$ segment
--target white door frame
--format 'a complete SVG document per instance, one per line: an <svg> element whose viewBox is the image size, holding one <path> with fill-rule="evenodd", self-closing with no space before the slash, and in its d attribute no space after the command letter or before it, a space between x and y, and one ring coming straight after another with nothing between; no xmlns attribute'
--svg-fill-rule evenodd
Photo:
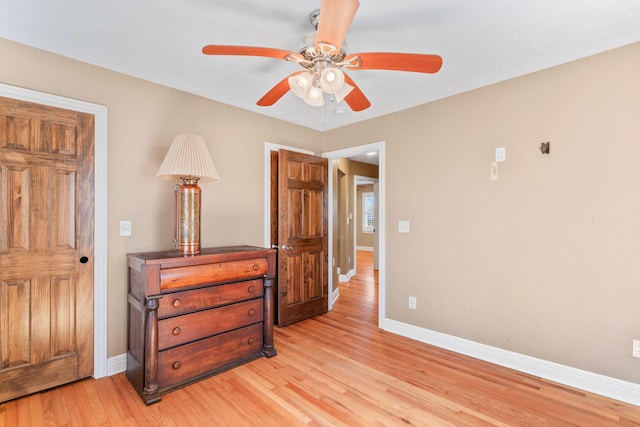
<svg viewBox="0 0 640 427"><path fill-rule="evenodd" d="M378 178L379 186L379 231L379 254L379 282L378 305L378 326L381 327L382 323L386 316L386 302L384 297L386 294L386 284L385 277L386 261L385 251L386 253L385 206L386 195L385 172L385 141L378 142L325 153L321 155L329 160L329 202L328 211L333 213L333 201L334 197L333 186L332 161L339 159L351 157L373 151L379 151L379 174ZM330 213L328 226L329 230L329 260L333 260L333 217ZM333 289L333 275L329 273L329 289ZM329 310L333 306L330 298L330 305Z"/></svg>
<svg viewBox="0 0 640 427"><path fill-rule="evenodd" d="M38 104L61 108L90 114L94 115L94 228L94 346L93 350L94 362L93 377L97 379L109 375L107 347L107 107L100 105L0 83L0 96Z"/></svg>

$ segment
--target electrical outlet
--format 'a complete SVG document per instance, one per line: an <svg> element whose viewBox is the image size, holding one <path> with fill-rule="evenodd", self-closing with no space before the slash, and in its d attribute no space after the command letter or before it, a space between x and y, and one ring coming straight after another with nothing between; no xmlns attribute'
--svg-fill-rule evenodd
<svg viewBox="0 0 640 427"><path fill-rule="evenodd" d="M640 340L634 339L633 342L632 356L636 358L640 358Z"/></svg>
<svg viewBox="0 0 640 427"><path fill-rule="evenodd" d="M409 308L412 309L416 310L416 297L414 296L409 296L408 305Z"/></svg>

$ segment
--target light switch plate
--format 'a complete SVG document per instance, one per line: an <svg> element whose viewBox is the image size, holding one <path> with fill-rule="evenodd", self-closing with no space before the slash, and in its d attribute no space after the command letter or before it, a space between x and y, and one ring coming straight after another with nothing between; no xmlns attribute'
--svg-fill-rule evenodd
<svg viewBox="0 0 640 427"><path fill-rule="evenodd" d="M132 232L131 227L131 221L120 221L120 236L131 236Z"/></svg>
<svg viewBox="0 0 640 427"><path fill-rule="evenodd" d="M497 162L501 162L506 160L506 147L499 147L495 149L495 161Z"/></svg>
<svg viewBox="0 0 640 427"><path fill-rule="evenodd" d="M401 233L409 233L410 231L410 221L406 220L400 220L398 223L398 231Z"/></svg>

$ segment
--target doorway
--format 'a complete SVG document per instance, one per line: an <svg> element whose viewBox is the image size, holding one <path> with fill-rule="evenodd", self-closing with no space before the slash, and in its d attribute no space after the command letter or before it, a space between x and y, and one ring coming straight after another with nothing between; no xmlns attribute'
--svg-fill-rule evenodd
<svg viewBox="0 0 640 427"><path fill-rule="evenodd" d="M94 296L93 361L93 377L97 379L109 375L111 371L115 372L119 371L119 367L109 368L109 362L107 352L107 107L95 104L0 83L0 96L33 103L72 110L94 115L94 208L94 269L93 288Z"/></svg>
<svg viewBox="0 0 640 427"><path fill-rule="evenodd" d="M378 230L378 209L379 205L378 186L378 178L374 178L367 176L354 175L353 185L354 203L354 227L353 234L355 267L357 271L358 251L371 251L373 256L372 265L374 270L378 270L378 256L379 246L377 228Z"/></svg>
<svg viewBox="0 0 640 427"><path fill-rule="evenodd" d="M332 213L336 209L333 170L332 162L336 160L365 154L372 151L378 151L379 157L377 191L378 209L376 213L378 225L376 229L378 246L376 253L377 258L379 282L378 291L378 326L381 327L381 323L385 317L385 225L385 141L324 153L321 155L329 160L329 201L328 211ZM272 241L271 228L271 204L273 199L272 195L271 174L271 152L282 149L314 155L312 151L265 142L264 171L264 247L270 247ZM328 254L330 270L334 268L333 260L336 256L333 250L333 236L336 225L330 213L328 227L329 231ZM332 274L328 274L329 286L329 309L330 311L338 295L338 284Z"/></svg>
<svg viewBox="0 0 640 427"><path fill-rule="evenodd" d="M385 142L380 142L324 153L321 155L330 161L329 186L329 212L333 212L336 208L336 194L334 194L335 185L332 165L333 161L341 159L354 157L374 151L379 153L377 192L378 209L377 210L377 228L376 228L378 247L376 253L376 259L378 266L379 283L378 292L378 326L381 327L381 323L385 316L385 301L384 297L385 293L385 238L386 234L385 225L385 151ZM333 269L333 261L336 257L334 250L335 231L337 226L333 215L329 215L329 256L330 264ZM333 275L329 273L329 290L331 297L329 301L329 309L331 310L333 304L338 296L338 284L335 280Z"/></svg>

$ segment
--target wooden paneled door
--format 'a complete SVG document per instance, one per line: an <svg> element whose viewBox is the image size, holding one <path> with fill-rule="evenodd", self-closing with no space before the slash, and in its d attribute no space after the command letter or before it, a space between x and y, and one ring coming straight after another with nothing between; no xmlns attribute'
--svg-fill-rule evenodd
<svg viewBox="0 0 640 427"><path fill-rule="evenodd" d="M277 292L278 298L278 326L284 326L328 311L328 169L328 159L280 149L278 161L278 282Z"/></svg>
<svg viewBox="0 0 640 427"><path fill-rule="evenodd" d="M94 146L94 115L87 114L0 97L0 402L86 377L93 374L93 298Z"/></svg>

